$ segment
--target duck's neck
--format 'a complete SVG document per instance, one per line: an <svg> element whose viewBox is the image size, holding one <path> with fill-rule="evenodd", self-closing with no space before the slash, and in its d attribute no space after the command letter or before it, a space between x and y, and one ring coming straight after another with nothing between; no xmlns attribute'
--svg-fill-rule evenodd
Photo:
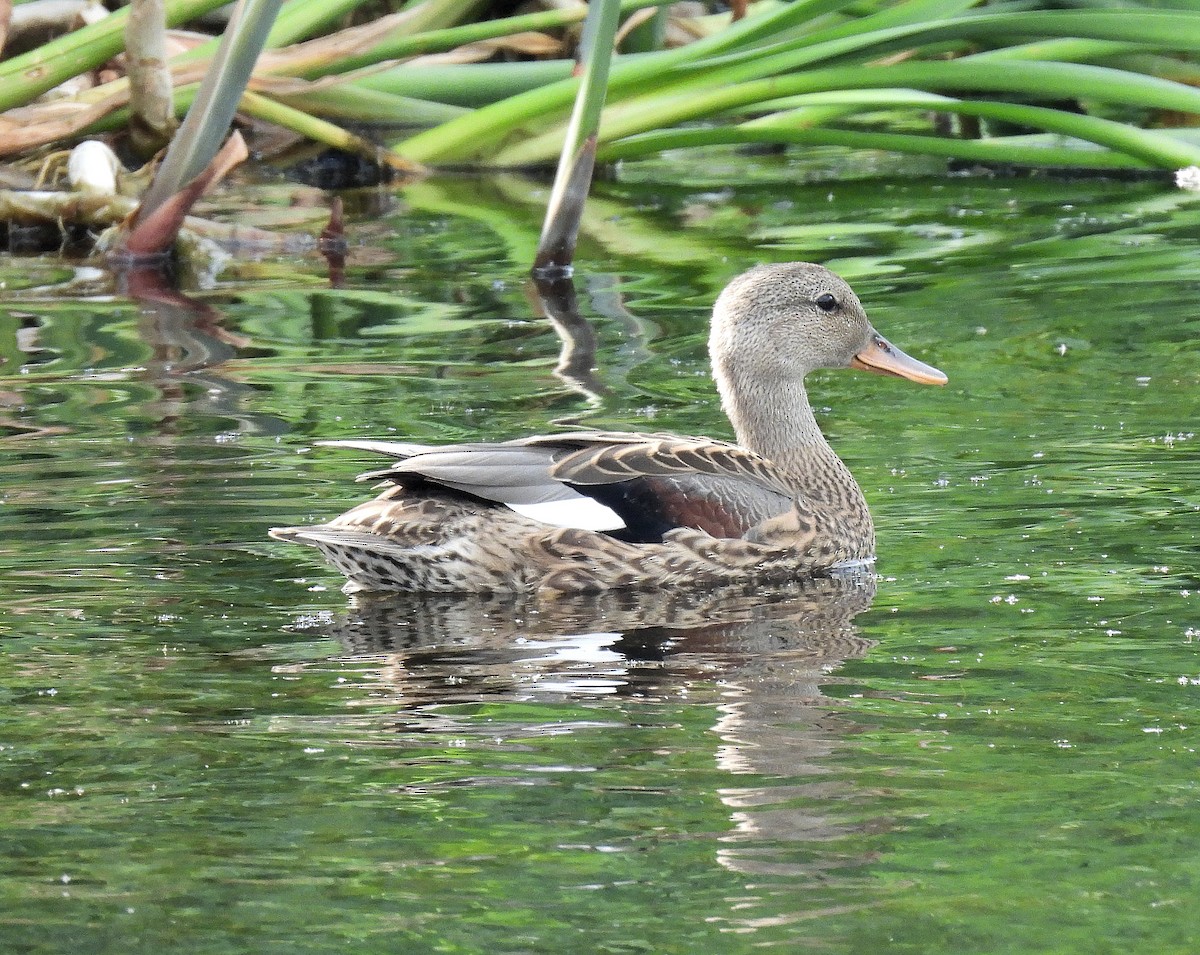
<svg viewBox="0 0 1200 955"><path fill-rule="evenodd" d="M850 471L833 450L819 428L802 379L771 382L769 386L748 376L743 381L730 373L717 376L723 406L735 429L740 445L770 460L793 476L799 493L812 501L836 502L839 507L868 520L865 498Z"/></svg>
<svg viewBox="0 0 1200 955"><path fill-rule="evenodd" d="M813 453L833 455L832 450L819 429L802 380L796 380L767 388L757 383L740 384L733 380L726 388L724 382L719 382L723 407L735 429L739 444L789 469Z"/></svg>

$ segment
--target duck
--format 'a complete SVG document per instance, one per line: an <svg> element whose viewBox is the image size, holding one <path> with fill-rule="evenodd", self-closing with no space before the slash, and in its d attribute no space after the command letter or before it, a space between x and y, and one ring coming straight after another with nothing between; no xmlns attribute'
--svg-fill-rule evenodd
<svg viewBox="0 0 1200 955"><path fill-rule="evenodd" d="M274 539L313 546L347 578L347 591L566 594L628 589L741 587L809 578L873 564L875 529L862 489L822 433L806 392L805 377L816 369L853 368L923 384L945 385L947 375L902 351L875 330L857 296L844 280L821 265L794 262L758 265L731 280L713 307L709 340L712 375L737 442L663 433L637 433L583 429L497 442L435 446L387 440L347 439L319 443L388 457L391 463L359 478L383 483L379 494L324 524L270 529Z"/></svg>

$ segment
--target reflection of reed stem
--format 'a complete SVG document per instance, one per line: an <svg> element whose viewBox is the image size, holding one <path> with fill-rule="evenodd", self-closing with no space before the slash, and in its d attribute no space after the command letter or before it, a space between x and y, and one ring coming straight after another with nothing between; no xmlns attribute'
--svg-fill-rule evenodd
<svg viewBox="0 0 1200 955"><path fill-rule="evenodd" d="M596 375L597 355L597 341L594 328L580 313L573 278L561 274L555 278L533 278L533 285L541 311L550 322L563 344L555 374L569 387L583 395L593 407L600 403L600 396L607 390Z"/></svg>
<svg viewBox="0 0 1200 955"><path fill-rule="evenodd" d="M258 434L280 434L287 430L282 421L271 416L245 412L242 405L250 387L231 376L225 366L249 340L222 327L223 315L210 305L189 298L173 288L169 277L156 268L130 268L119 277L124 292L137 301L142 310L139 325L143 339L152 350L152 357L139 377L151 383L158 390L161 400L149 407L156 414L162 436L175 436L174 423L183 413L217 415L237 421L239 432ZM201 390L202 397L189 396L186 385Z"/></svg>

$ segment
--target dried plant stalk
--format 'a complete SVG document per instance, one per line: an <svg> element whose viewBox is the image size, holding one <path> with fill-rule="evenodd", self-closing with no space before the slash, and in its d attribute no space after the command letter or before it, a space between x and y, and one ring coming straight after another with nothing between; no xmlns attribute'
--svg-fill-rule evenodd
<svg viewBox="0 0 1200 955"><path fill-rule="evenodd" d="M171 78L166 63L167 58L165 41L166 27L164 0L133 0L125 33L130 89L130 111L129 130L134 150L143 157L151 156L167 144L178 125L174 113Z"/></svg>

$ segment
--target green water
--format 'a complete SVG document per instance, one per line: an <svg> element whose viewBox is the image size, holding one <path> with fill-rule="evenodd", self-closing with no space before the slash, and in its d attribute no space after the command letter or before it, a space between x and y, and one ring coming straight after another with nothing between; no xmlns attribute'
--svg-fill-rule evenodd
<svg viewBox="0 0 1200 955"><path fill-rule="evenodd" d="M692 170L637 166L599 188L582 236L578 290L598 334L598 372L587 390L554 377L560 342L532 310L523 287L546 188L517 180L445 181L347 197L353 254L345 290L330 290L314 257L248 259L192 294L206 310L134 305L98 275L62 295L74 269L58 260L0 260L0 694L0 952L834 952L1194 952L1200 943L1200 759L1200 441L1196 440L1200 375L1200 200L1152 183L925 177L822 177L781 159L726 158ZM363 497L358 454L311 447L317 437L401 435L425 441L508 437L565 422L728 435L705 367L706 310L724 281L757 260L822 260L850 278L882 333L951 376L945 390L841 371L817 375L811 387L826 430L865 488L879 529L878 580L825 583L771 599L706 595L525 606L501 600L350 602L313 552L266 540L266 527L326 518ZM215 215L280 205L281 187L249 187L218 200Z"/></svg>

